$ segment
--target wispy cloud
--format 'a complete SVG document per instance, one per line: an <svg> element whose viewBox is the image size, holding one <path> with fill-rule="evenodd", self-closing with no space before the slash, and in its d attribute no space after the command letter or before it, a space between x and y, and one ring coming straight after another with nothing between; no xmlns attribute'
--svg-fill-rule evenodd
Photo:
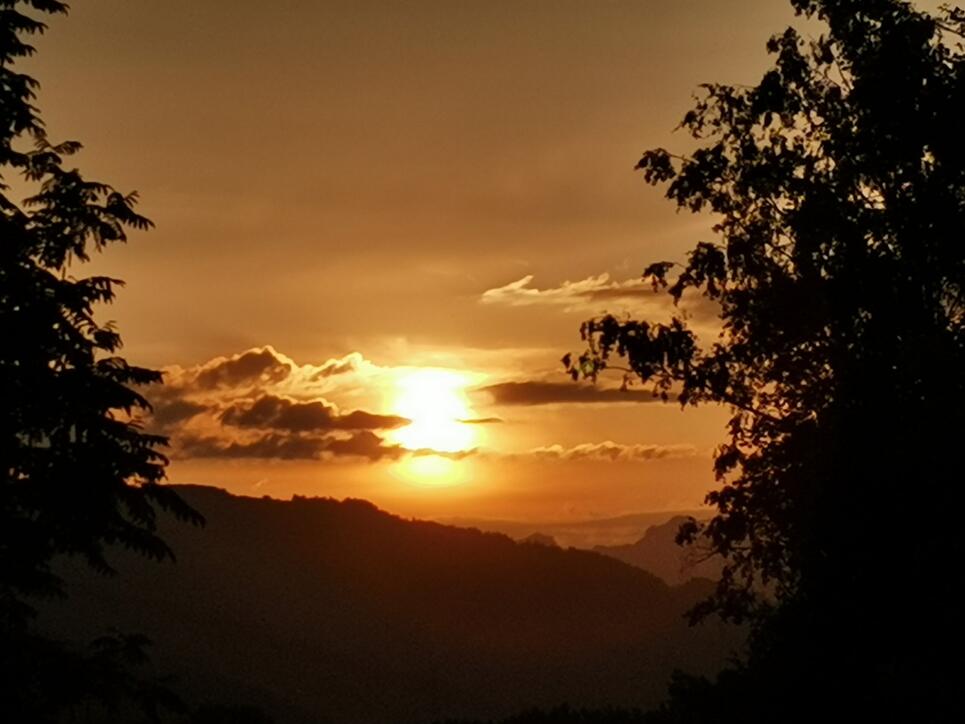
<svg viewBox="0 0 965 724"><path fill-rule="evenodd" d="M564 311L596 314L602 311L625 312L654 317L658 321L673 313L685 313L696 319L708 321L717 317L718 309L715 303L699 295L686 294L676 308L671 297L665 290L655 290L651 284L638 277L624 280L612 279L607 272L576 281L565 281L556 287L539 288L532 285L535 277L531 274L502 286L484 291L479 299L482 304L521 307L539 306L558 307Z"/></svg>
<svg viewBox="0 0 965 724"><path fill-rule="evenodd" d="M310 379L314 381L320 380L326 378L358 371L366 366L366 361L360 353L354 352L340 358L336 358L330 359L321 365L310 375Z"/></svg>
<svg viewBox="0 0 965 724"><path fill-rule="evenodd" d="M558 444L529 450L527 454L538 458L561 460L582 460L638 462L674 458L696 457L697 451L693 445L658 445L638 444L626 445L608 441L599 443L586 443L567 448Z"/></svg>
<svg viewBox="0 0 965 724"><path fill-rule="evenodd" d="M574 282L564 281L560 286L541 289L531 286L535 275L527 275L503 286L487 290L480 296L483 304L501 304L513 306L554 305L570 308L604 300L637 300L664 296L658 294L648 285L637 279L622 281L612 280L607 272Z"/></svg>

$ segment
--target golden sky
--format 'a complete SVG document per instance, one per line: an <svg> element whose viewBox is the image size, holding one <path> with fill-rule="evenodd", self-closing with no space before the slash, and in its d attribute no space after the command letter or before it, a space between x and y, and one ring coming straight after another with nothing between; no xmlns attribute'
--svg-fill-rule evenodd
<svg viewBox="0 0 965 724"><path fill-rule="evenodd" d="M74 3L69 19L55 19L26 68L43 83L39 102L52 137L85 143L78 164L87 175L139 193L158 229L102 256L90 270L123 278L128 285L104 316L118 321L129 360L168 369L154 424L173 436L171 480L221 485L239 493L286 497L294 493L368 498L395 512L418 516L465 515L561 520L695 507L713 483L709 456L723 433L723 410L686 411L654 401L641 389L621 397L612 378L596 389L574 387L562 373L559 357L580 349L579 322L604 310L666 316L668 306L636 281L648 262L678 257L707 232L712 220L681 215L631 169L643 150L656 146L687 148L687 138L673 132L700 82L754 83L768 63L763 43L792 19L786 4L772 0L391 2L86 0ZM713 311L694 302L689 311L709 330Z"/></svg>

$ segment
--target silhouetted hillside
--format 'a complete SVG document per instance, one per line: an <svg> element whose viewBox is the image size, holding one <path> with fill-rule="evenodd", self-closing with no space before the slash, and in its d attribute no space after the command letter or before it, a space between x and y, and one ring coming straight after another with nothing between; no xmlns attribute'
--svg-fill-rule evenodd
<svg viewBox="0 0 965 724"><path fill-rule="evenodd" d="M699 544L683 547L676 543L675 538L681 525L688 518L677 516L661 525L651 526L640 540L628 545L606 546L596 546L593 550L650 572L671 584L681 584L693 578L704 578L715 580L719 577L723 561L718 557L706 559L706 549Z"/></svg>
<svg viewBox="0 0 965 724"><path fill-rule="evenodd" d="M592 552L518 544L505 536L398 518L360 500L301 499L290 501L235 497L217 489L187 486L178 490L209 519L207 529L167 524L161 532L180 558L177 565L156 565L121 552L113 557L121 574L111 579L96 577L77 565L66 566L71 598L48 609L44 620L59 634L99 634L105 623L152 637L157 668L179 675L178 689L191 699L260 706L281 722L412 722L453 717L500 717L531 707L550 707L565 702L583 706L648 706L661 698L673 667L704 671L719 666L737 634L711 625L689 629L681 615L706 588L673 588L649 574Z"/></svg>

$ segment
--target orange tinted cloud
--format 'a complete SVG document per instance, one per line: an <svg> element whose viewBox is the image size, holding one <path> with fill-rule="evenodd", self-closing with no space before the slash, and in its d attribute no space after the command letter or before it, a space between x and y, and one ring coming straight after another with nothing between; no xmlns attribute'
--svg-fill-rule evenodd
<svg viewBox="0 0 965 724"><path fill-rule="evenodd" d="M147 391L155 407L148 424L171 438L174 458L229 459L328 460L348 458L375 460L400 456L403 448L387 442L374 431L389 430L405 426L410 421L400 416L359 409L344 411L325 396L337 390L339 382L377 368L357 353L331 359L319 365L299 364L267 345L229 356L222 356L196 366L167 368L165 385ZM352 385L366 384L365 379L353 379Z"/></svg>
<svg viewBox="0 0 965 724"><path fill-rule="evenodd" d="M640 277L620 281L611 278L607 272L574 282L564 281L559 286L540 289L530 285L535 277L531 274L503 286L486 290L480 297L480 303L491 305L503 305L516 307L539 306L554 306L568 312L580 312L586 314L600 311L605 307L614 307L614 311L625 310L661 321L674 314L685 313L691 317L702 320L715 319L719 312L715 302L693 293L686 294L677 306L666 290L656 289Z"/></svg>
<svg viewBox="0 0 965 724"><path fill-rule="evenodd" d="M588 443L566 448L558 444L534 449L526 453L536 457L559 460L585 460L634 462L672 458L689 458L697 455L697 449L691 445L659 445L637 444L627 445L607 441L599 443Z"/></svg>
<svg viewBox="0 0 965 724"><path fill-rule="evenodd" d="M202 388L233 387L257 384L268 384L284 380L292 372L292 364L274 351L269 345L229 357L222 357L211 361L198 370L194 380L195 384Z"/></svg>

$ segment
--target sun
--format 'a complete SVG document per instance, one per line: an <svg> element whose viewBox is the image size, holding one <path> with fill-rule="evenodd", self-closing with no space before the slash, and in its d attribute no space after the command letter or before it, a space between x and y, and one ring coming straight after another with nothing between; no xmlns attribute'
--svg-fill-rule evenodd
<svg viewBox="0 0 965 724"><path fill-rule="evenodd" d="M410 420L411 424L394 432L393 437L395 441L410 450L436 451L442 453L457 453L472 449L476 441L474 426L463 422L472 415L465 392L467 376L451 370L435 369L421 369L406 373L396 382L397 396L392 406L395 413Z"/></svg>

